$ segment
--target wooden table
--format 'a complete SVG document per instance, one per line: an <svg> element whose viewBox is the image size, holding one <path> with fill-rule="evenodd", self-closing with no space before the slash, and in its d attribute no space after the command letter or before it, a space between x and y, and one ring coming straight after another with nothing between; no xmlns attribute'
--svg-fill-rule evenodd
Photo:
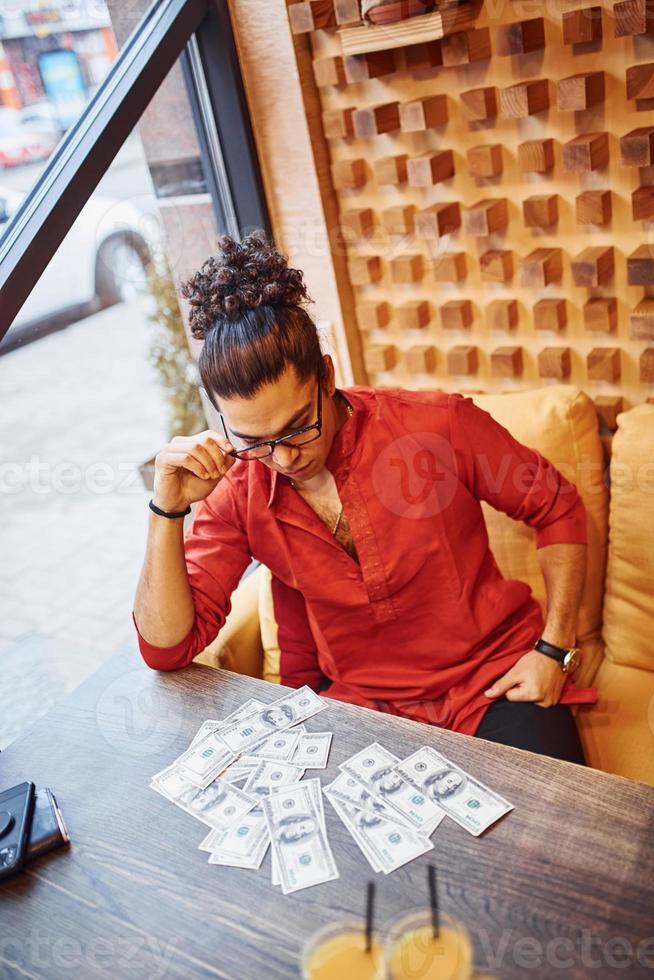
<svg viewBox="0 0 654 980"><path fill-rule="evenodd" d="M395 915L426 904L426 865L433 861L438 866L442 908L466 924L475 941L477 971L501 978L654 977L654 787L336 702L307 723L309 730L334 730L329 769L318 772L324 784L336 776L338 763L376 739L402 757L425 743L432 745L515 803L515 810L478 840L446 818L434 834L434 850L387 876L374 874L327 801L325 805L328 832L341 878L285 897L270 885L270 853L258 872L209 865L197 847L207 828L149 789L149 779L185 748L203 719L223 717L251 695L270 702L283 692L277 685L197 665L165 675L146 668L136 651L126 648L0 756L0 784L5 788L25 779L53 788L69 826L72 848L39 859L20 877L0 885L0 977L110 977L114 980L209 977L244 980L297 977L301 945L319 926L362 911L366 880L377 878L377 923L382 929Z"/></svg>

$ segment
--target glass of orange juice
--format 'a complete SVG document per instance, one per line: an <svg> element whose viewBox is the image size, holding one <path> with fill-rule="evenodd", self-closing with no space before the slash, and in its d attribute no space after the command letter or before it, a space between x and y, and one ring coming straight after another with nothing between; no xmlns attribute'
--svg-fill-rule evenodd
<svg viewBox="0 0 654 980"><path fill-rule="evenodd" d="M302 980L383 980L384 972L382 944L373 932L370 950L366 950L366 923L364 919L351 918L325 926L309 938L305 944L302 954Z"/></svg>
<svg viewBox="0 0 654 980"><path fill-rule="evenodd" d="M390 924L385 946L385 963L387 980L472 980L474 959L472 942L468 933L461 923L442 913L439 914L439 925L437 937L434 936L431 911L428 907L401 915Z"/></svg>

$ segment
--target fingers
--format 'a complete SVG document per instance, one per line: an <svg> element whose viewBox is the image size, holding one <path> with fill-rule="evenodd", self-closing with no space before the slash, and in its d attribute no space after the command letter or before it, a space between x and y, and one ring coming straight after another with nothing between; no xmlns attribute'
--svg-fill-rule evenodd
<svg viewBox="0 0 654 980"><path fill-rule="evenodd" d="M485 696L492 698L497 698L506 694L513 686L519 682L513 673L510 671L502 677L495 681L491 687L484 692Z"/></svg>
<svg viewBox="0 0 654 980"><path fill-rule="evenodd" d="M162 450L157 455L155 459L155 467L163 470L168 469L172 470L181 469L186 469L202 480L206 480L211 478L203 463L193 455L189 453L175 453Z"/></svg>
<svg viewBox="0 0 654 980"><path fill-rule="evenodd" d="M192 437L180 436L174 437L169 444L165 446L157 458L160 463L175 467L184 467L203 479L220 479L234 463L234 458L226 454L233 448L229 441L211 430L205 432Z"/></svg>

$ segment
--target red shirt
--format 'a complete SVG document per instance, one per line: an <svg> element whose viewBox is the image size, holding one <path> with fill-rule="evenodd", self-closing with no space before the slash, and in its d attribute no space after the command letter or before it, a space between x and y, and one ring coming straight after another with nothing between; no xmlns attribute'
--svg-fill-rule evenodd
<svg viewBox="0 0 654 980"><path fill-rule="evenodd" d="M161 649L138 637L142 658L153 668L167 670L186 666L218 633L230 608L230 597L252 556L268 566L279 583L274 592L282 652L281 681L317 685L323 674L333 682L323 695L473 734L491 701L482 693L534 645L543 628L542 612L527 583L504 579L490 550L480 500L535 528L537 548L554 543L586 542L586 512L576 489L541 454L520 444L486 412L463 395L356 387L340 389L354 410L335 436L326 464L334 477L360 561L352 559L286 478L258 462L237 461L213 492L196 507L193 524L185 539L185 553L196 618L187 636L175 646ZM578 703L597 700L593 689L578 690L568 677L560 701Z"/></svg>

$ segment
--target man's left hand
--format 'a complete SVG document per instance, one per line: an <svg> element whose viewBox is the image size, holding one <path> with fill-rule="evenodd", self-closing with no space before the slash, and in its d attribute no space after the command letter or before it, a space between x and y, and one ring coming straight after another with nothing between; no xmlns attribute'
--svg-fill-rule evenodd
<svg viewBox="0 0 654 980"><path fill-rule="evenodd" d="M495 699L504 695L509 701L525 701L534 702L542 707L549 707L558 703L566 678L559 664L553 659L534 650L530 650L519 659L511 669L484 692L487 697Z"/></svg>

